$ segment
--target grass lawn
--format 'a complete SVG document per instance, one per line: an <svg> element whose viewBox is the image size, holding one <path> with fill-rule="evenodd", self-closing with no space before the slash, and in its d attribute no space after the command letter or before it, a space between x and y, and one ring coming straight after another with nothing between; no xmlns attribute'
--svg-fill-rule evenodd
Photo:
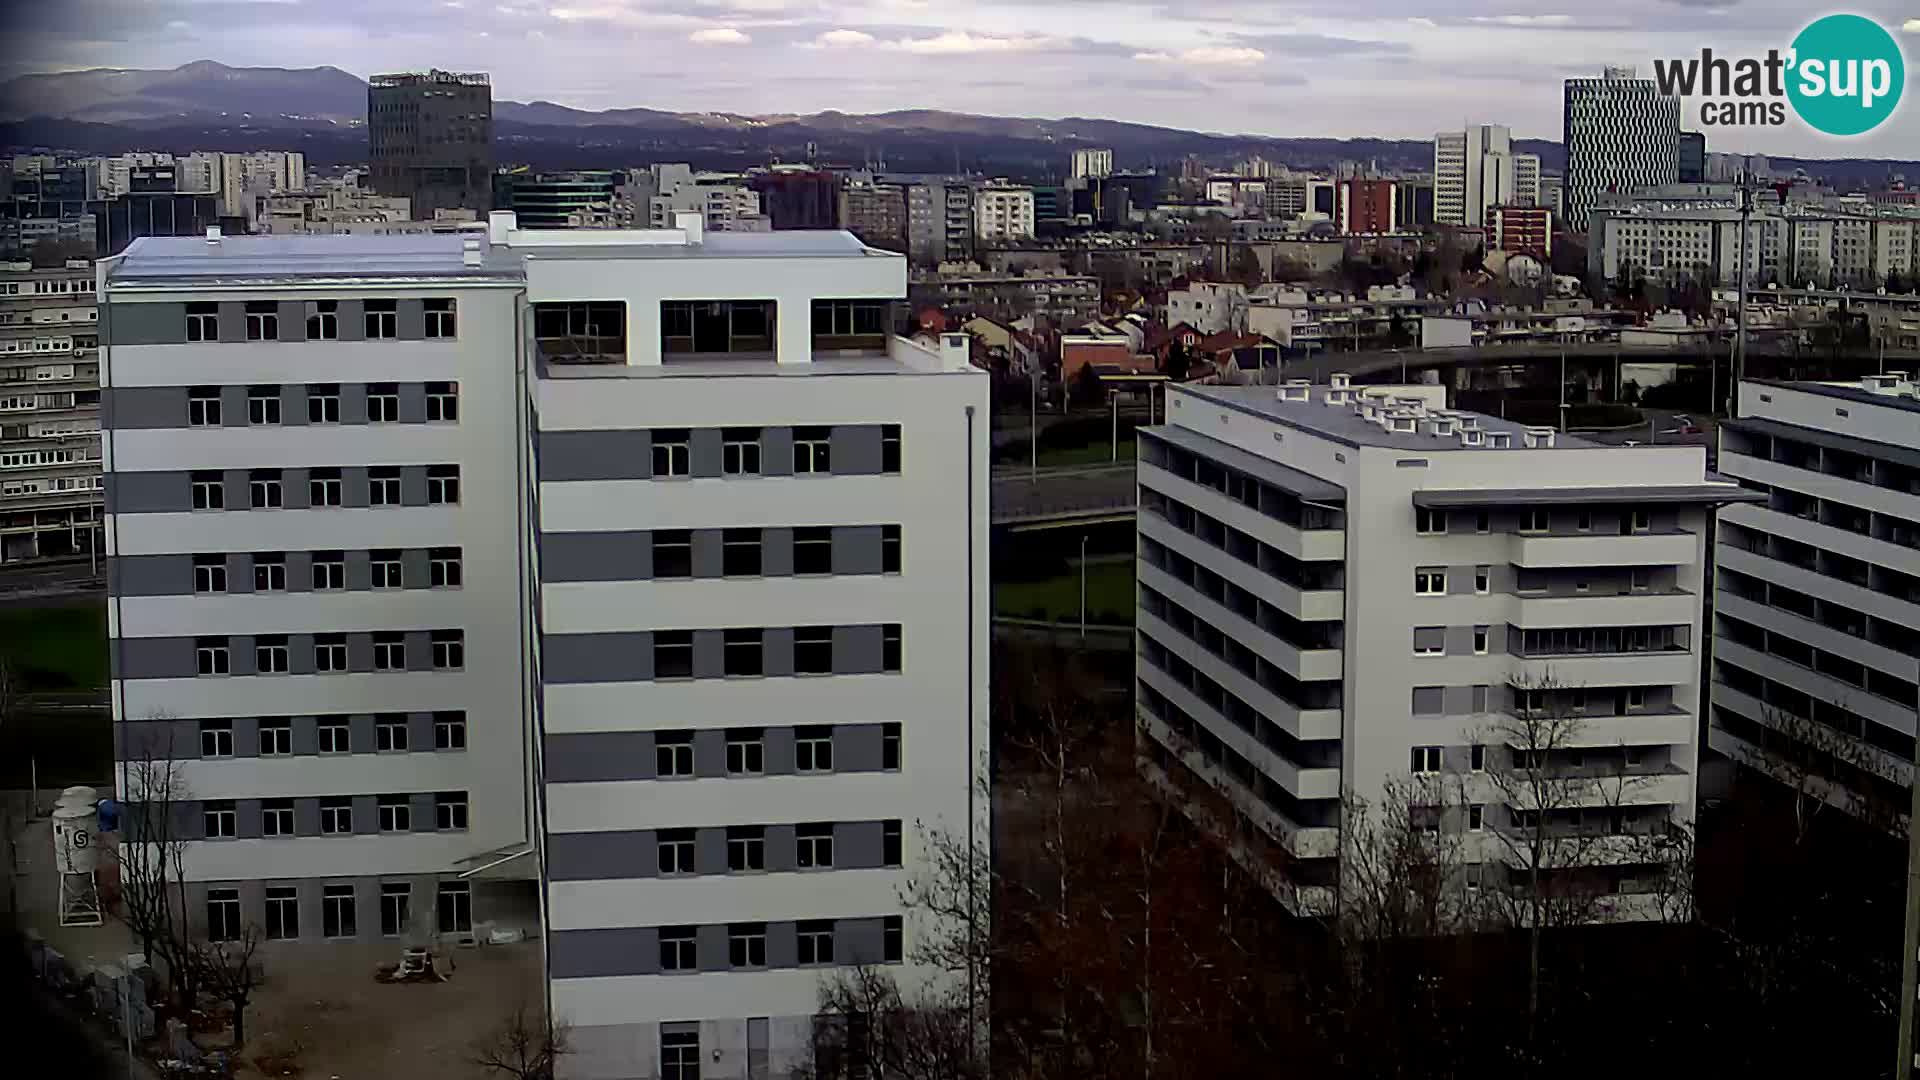
<svg viewBox="0 0 1920 1080"><path fill-rule="evenodd" d="M1004 582L994 585L993 599L995 614L1026 618L1038 617L1056 621L1078 621L1080 577L1077 571L1071 574L1035 582ZM1089 622L1125 625L1132 624L1135 604L1134 562L1128 559L1123 561L1091 562L1087 569L1087 606Z"/></svg>
<svg viewBox="0 0 1920 1080"><path fill-rule="evenodd" d="M1039 451L1038 466L1043 467L1107 464L1112 463L1113 448L1109 440L1088 446L1046 449ZM1119 443L1119 462L1132 462L1136 455L1136 441L1126 438ZM1020 464L1024 461L1017 461L1012 464Z"/></svg>
<svg viewBox="0 0 1920 1080"><path fill-rule="evenodd" d="M25 691L96 690L107 685L106 614L105 604L88 602L67 606L0 608L0 655L6 658Z"/></svg>

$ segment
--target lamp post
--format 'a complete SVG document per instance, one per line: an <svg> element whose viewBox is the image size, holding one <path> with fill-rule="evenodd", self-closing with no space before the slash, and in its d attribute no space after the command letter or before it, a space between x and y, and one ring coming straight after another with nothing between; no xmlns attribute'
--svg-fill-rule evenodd
<svg viewBox="0 0 1920 1080"><path fill-rule="evenodd" d="M1030 411L1030 483L1037 478L1037 408L1039 373L1037 365L1030 366L1030 388L1031 392Z"/></svg>
<svg viewBox="0 0 1920 1080"><path fill-rule="evenodd" d="M1110 391L1112 413L1111 461L1117 464L1118 426L1118 389Z"/></svg>
<svg viewBox="0 0 1920 1080"><path fill-rule="evenodd" d="M1087 634L1087 555L1086 551L1088 539L1087 534L1083 533L1080 543L1080 635L1083 642Z"/></svg>

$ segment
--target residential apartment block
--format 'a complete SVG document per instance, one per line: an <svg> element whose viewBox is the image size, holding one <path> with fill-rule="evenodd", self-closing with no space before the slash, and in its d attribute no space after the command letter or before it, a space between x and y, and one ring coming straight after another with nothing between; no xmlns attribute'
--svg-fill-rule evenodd
<svg viewBox="0 0 1920 1080"><path fill-rule="evenodd" d="M101 469L100 413L94 273L91 264L77 259L60 268L36 269L29 263L10 263L0 270L0 562L101 553Z"/></svg>
<svg viewBox="0 0 1920 1080"><path fill-rule="evenodd" d="M1920 386L1900 372L1848 384L1741 382L1738 418L1721 422L1720 468L1757 494L1761 501L1723 510L1717 530L1711 748L1728 759L1765 770L1773 759L1805 751L1795 743L1812 738L1839 760L1835 801L1858 808L1859 797L1905 809L1913 753L1920 670Z"/></svg>
<svg viewBox="0 0 1920 1080"><path fill-rule="evenodd" d="M1747 267L1750 283L1826 289L1846 286L1871 292L1886 284L1890 274L1909 279L1917 268L1914 237L1920 218L1910 212L1846 213L1791 206L1783 210L1776 205L1753 213L1748 222ZM1739 211L1729 202L1718 206L1706 201L1694 206L1663 206L1652 203L1594 208L1590 216L1590 265L1611 279L1628 272L1671 282L1685 277L1723 285L1737 283L1741 263Z"/></svg>
<svg viewBox="0 0 1920 1080"><path fill-rule="evenodd" d="M909 990L935 974L911 962L922 925L899 897L927 850L923 826L986 842L975 780L986 766L987 388L958 334L935 350L890 335L890 307L906 293L906 261L838 233L708 234L695 213L666 230L527 231L495 212L483 237L244 237L140 242L105 269L115 718L128 754L137 736L168 735L188 779L188 906L218 932L247 919L284 938L455 937L512 927L542 934L550 1005L575 1033L562 1076L782 1075L807 1058L820 982L844 964L887 964Z"/></svg>
<svg viewBox="0 0 1920 1080"><path fill-rule="evenodd" d="M1549 836L1617 835L1619 850L1601 864L1557 868L1602 891L1619 916L1639 914L1643 880L1630 843L1693 815L1707 517L1715 504L1749 496L1706 472L1703 447L1609 447L1445 407L1443 387L1351 387L1339 376L1331 386L1170 388L1166 425L1141 431L1137 698L1148 775L1185 788L1198 783L1225 793L1238 818L1238 854L1256 837L1286 853L1275 889L1297 911L1324 910L1337 886L1344 792L1379 806L1389 782L1452 781L1460 802L1433 808L1432 827L1464 833L1471 888L1506 888L1517 876L1539 809L1502 792L1500 773L1525 766L1593 783L1572 802L1547 808ZM1519 745L1515 717L1552 714L1562 733L1552 746Z"/></svg>
<svg viewBox="0 0 1920 1080"><path fill-rule="evenodd" d="M1034 237L1035 226L1035 206L1033 190L1029 187L997 183L980 187L975 193L974 239L983 245L1001 245Z"/></svg>
<svg viewBox="0 0 1920 1080"><path fill-rule="evenodd" d="M1476 125L1459 132L1441 132L1434 138L1434 222L1441 224L1466 227L1488 224L1488 208L1494 206L1535 206L1540 200L1540 176L1538 156L1515 151L1510 128L1504 125Z"/></svg>

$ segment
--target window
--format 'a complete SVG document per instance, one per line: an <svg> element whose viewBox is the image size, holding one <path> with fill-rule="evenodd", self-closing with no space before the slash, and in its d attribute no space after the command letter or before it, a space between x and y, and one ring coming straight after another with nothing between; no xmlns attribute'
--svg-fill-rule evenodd
<svg viewBox="0 0 1920 1080"><path fill-rule="evenodd" d="M320 300L308 303L307 326L307 339L312 340L334 340L338 338L338 300Z"/></svg>
<svg viewBox="0 0 1920 1080"><path fill-rule="evenodd" d="M1578 512L1576 519L1576 531L1585 533L1592 531L1592 516L1590 512L1585 510Z"/></svg>
<svg viewBox="0 0 1920 1080"><path fill-rule="evenodd" d="M1640 509L1631 510L1630 519L1630 531L1634 533L1644 533L1649 531L1651 526L1651 517L1648 511Z"/></svg>
<svg viewBox="0 0 1920 1080"><path fill-rule="evenodd" d="M380 924L382 936L397 937L406 931L411 921L411 886L404 882L382 882L380 888Z"/></svg>
<svg viewBox="0 0 1920 1080"><path fill-rule="evenodd" d="M214 888L207 891L207 937L209 941L224 942L237 940L240 936L241 912L238 890L230 888Z"/></svg>
<svg viewBox="0 0 1920 1080"><path fill-rule="evenodd" d="M320 800L320 817L321 833L328 835L344 835L352 833L352 815L350 798L339 797Z"/></svg>
<svg viewBox="0 0 1920 1080"><path fill-rule="evenodd" d="M1652 577L1650 570L1636 569L1630 570L1630 592L1644 592L1650 590Z"/></svg>
<svg viewBox="0 0 1920 1080"><path fill-rule="evenodd" d="M831 527L806 527L794 529L793 569L795 574L803 575L828 574L832 572L833 539Z"/></svg>
<svg viewBox="0 0 1920 1080"><path fill-rule="evenodd" d="M459 792L442 792L435 795L436 828L443 831L459 831L468 829L469 811L468 797L465 791Z"/></svg>
<svg viewBox="0 0 1920 1080"><path fill-rule="evenodd" d="M890 867L902 866L903 859L903 839L902 822L898 820L888 820L883 823L883 851L882 856L883 864Z"/></svg>
<svg viewBox="0 0 1920 1080"><path fill-rule="evenodd" d="M896 915L883 917L883 963L901 963L904 959L904 934L903 917Z"/></svg>
<svg viewBox="0 0 1920 1080"><path fill-rule="evenodd" d="M1442 752L1439 746L1414 746L1412 750L1411 772L1417 775L1437 773L1441 770Z"/></svg>
<svg viewBox="0 0 1920 1080"><path fill-rule="evenodd" d="M652 474L655 478L688 476L690 472L690 433L685 429L657 429L652 432Z"/></svg>
<svg viewBox="0 0 1920 1080"><path fill-rule="evenodd" d="M1472 772L1484 772L1486 765L1486 747L1482 744L1473 744L1470 749L1470 763Z"/></svg>
<svg viewBox="0 0 1920 1080"><path fill-rule="evenodd" d="M322 898L323 936L327 938L350 938L356 934L354 886L350 885L324 885Z"/></svg>
<svg viewBox="0 0 1920 1080"><path fill-rule="evenodd" d="M227 591L227 572L225 556L217 554L202 554L193 556L194 590L196 594L223 593Z"/></svg>
<svg viewBox="0 0 1920 1080"><path fill-rule="evenodd" d="M437 923L439 932L444 934L470 933L472 929L471 902L471 891L469 883L463 881L439 883L437 895Z"/></svg>
<svg viewBox="0 0 1920 1080"><path fill-rule="evenodd" d="M1636 710L1646 708L1646 693L1644 687L1631 687L1627 689L1625 706L1629 710Z"/></svg>
<svg viewBox="0 0 1920 1080"><path fill-rule="evenodd" d="M205 676L226 675L230 673L229 639L222 637L204 637L196 640L196 670L198 675Z"/></svg>
<svg viewBox="0 0 1920 1080"><path fill-rule="evenodd" d="M728 929L729 939L729 964L735 968L761 968L766 966L766 926L760 923L731 924Z"/></svg>
<svg viewBox="0 0 1920 1080"><path fill-rule="evenodd" d="M231 838L237 836L237 814L234 803L229 800L204 802L203 807L204 837L208 839Z"/></svg>
<svg viewBox="0 0 1920 1080"><path fill-rule="evenodd" d="M434 465L428 467L427 478L427 502L432 505L456 505L460 502L459 469L458 465Z"/></svg>
<svg viewBox="0 0 1920 1080"><path fill-rule="evenodd" d="M1477 714L1483 714L1489 711L1489 704L1490 686L1484 685L1476 685L1472 688L1471 711Z"/></svg>
<svg viewBox="0 0 1920 1080"><path fill-rule="evenodd" d="M1447 533L1447 512L1443 510L1435 510L1416 506L1416 533L1423 535L1438 535Z"/></svg>
<svg viewBox="0 0 1920 1080"><path fill-rule="evenodd" d="M830 453L831 429L826 427L801 427L794 430L794 474L826 473L830 471Z"/></svg>
<svg viewBox="0 0 1920 1080"><path fill-rule="evenodd" d="M432 664L435 670L464 670L464 633L460 630L436 630L431 633Z"/></svg>
<svg viewBox="0 0 1920 1080"><path fill-rule="evenodd" d="M653 636L654 672L655 679L690 678L693 674L693 648L691 631L656 631Z"/></svg>
<svg viewBox="0 0 1920 1080"><path fill-rule="evenodd" d="M456 315L455 300L451 298L429 298L424 301L424 336L428 339L451 339L456 337Z"/></svg>
<svg viewBox="0 0 1920 1080"><path fill-rule="evenodd" d="M452 382L428 382L426 386L426 419L430 422L456 422L458 418L458 397L457 384Z"/></svg>
<svg viewBox="0 0 1920 1080"><path fill-rule="evenodd" d="M404 634L399 632L380 632L373 635L373 667L375 671L404 671L406 666Z"/></svg>
<svg viewBox="0 0 1920 1080"><path fill-rule="evenodd" d="M287 590L286 563L284 554L276 552L262 552L252 555L255 592L278 592Z"/></svg>
<svg viewBox="0 0 1920 1080"><path fill-rule="evenodd" d="M795 629L794 666L795 674L830 674L833 669L833 627L800 627Z"/></svg>
<svg viewBox="0 0 1920 1080"><path fill-rule="evenodd" d="M282 421L280 392L278 386L257 386L248 388L247 396L248 424L255 426L279 425Z"/></svg>
<svg viewBox="0 0 1920 1080"><path fill-rule="evenodd" d="M901 553L902 534L900 525L883 525L882 530L881 546L882 560L882 573L901 573Z"/></svg>
<svg viewBox="0 0 1920 1080"><path fill-rule="evenodd" d="M307 388L308 418L310 424L338 424L340 420L340 388L338 384L309 384Z"/></svg>
<svg viewBox="0 0 1920 1080"><path fill-rule="evenodd" d="M379 752L406 752L409 748L409 734L407 717L403 714L376 714L375 723L375 749Z"/></svg>
<svg viewBox="0 0 1920 1080"><path fill-rule="evenodd" d="M1413 631L1413 651L1415 656L1424 656L1443 655L1445 627L1416 627Z"/></svg>
<svg viewBox="0 0 1920 1080"><path fill-rule="evenodd" d="M227 719L201 720L200 725L201 756L205 758L216 758L233 757L234 751L232 721Z"/></svg>
<svg viewBox="0 0 1920 1080"><path fill-rule="evenodd" d="M295 835L295 813L292 799L269 799L262 802L262 835L268 837L286 837Z"/></svg>
<svg viewBox="0 0 1920 1080"><path fill-rule="evenodd" d="M1446 571L1442 568L1418 568L1414 574L1416 595L1440 595L1446 593Z"/></svg>
<svg viewBox="0 0 1920 1080"><path fill-rule="evenodd" d="M1522 512L1520 531L1524 533L1542 533L1547 532L1550 526L1550 512L1543 509L1527 509Z"/></svg>
<svg viewBox="0 0 1920 1080"><path fill-rule="evenodd" d="M351 753L353 747L346 717L320 717L319 722L319 736L321 736L321 753Z"/></svg>
<svg viewBox="0 0 1920 1080"><path fill-rule="evenodd" d="M188 406L188 424L194 427L217 427L222 425L220 388L211 386L196 386L189 389Z"/></svg>
<svg viewBox="0 0 1920 1080"><path fill-rule="evenodd" d="M369 423L397 423L399 419L399 396L397 384L391 383L372 383L367 386L366 406Z"/></svg>
<svg viewBox="0 0 1920 1080"><path fill-rule="evenodd" d="M258 727L258 751L261 756L282 756L291 754L291 742L292 724L289 718L261 718Z"/></svg>
<svg viewBox="0 0 1920 1080"><path fill-rule="evenodd" d="M897 723L885 723L882 729L882 769L895 772L901 768L901 725Z"/></svg>
<svg viewBox="0 0 1920 1080"><path fill-rule="evenodd" d="M212 342L219 340L218 316L219 304L208 302L188 303L186 318L186 339L190 342Z"/></svg>
<svg viewBox="0 0 1920 1080"><path fill-rule="evenodd" d="M1491 566L1477 566L1475 570L1475 594L1487 595L1490 591Z"/></svg>
<svg viewBox="0 0 1920 1080"><path fill-rule="evenodd" d="M694 772L694 742L691 732L661 732L656 737L656 777L663 779L692 777Z"/></svg>
<svg viewBox="0 0 1920 1080"><path fill-rule="evenodd" d="M1476 533L1485 534L1490 532L1491 516L1488 511L1483 510L1476 512Z"/></svg>
<svg viewBox="0 0 1920 1080"><path fill-rule="evenodd" d="M278 470L253 470L249 475L249 504L251 509L276 509L283 507L283 498L281 474Z"/></svg>
<svg viewBox="0 0 1920 1080"><path fill-rule="evenodd" d="M250 341L271 341L278 340L278 303L271 301L250 301L245 303L246 338Z"/></svg>
<svg viewBox="0 0 1920 1080"><path fill-rule="evenodd" d="M398 337L397 320L397 301L392 299L370 299L363 302L365 338L371 340L394 339Z"/></svg>
<svg viewBox="0 0 1920 1080"><path fill-rule="evenodd" d="M411 804L408 795L379 795L378 804L378 820L380 832L404 832L411 831Z"/></svg>
<svg viewBox="0 0 1920 1080"><path fill-rule="evenodd" d="M734 729L727 733L726 755L728 776L760 776L764 770L764 733L759 729Z"/></svg>
<svg viewBox="0 0 1920 1080"><path fill-rule="evenodd" d="M1473 630L1473 652L1477 655L1483 655L1488 653L1490 628L1486 626L1475 626Z"/></svg>
<svg viewBox="0 0 1920 1080"><path fill-rule="evenodd" d="M1479 804L1470 804L1467 808L1468 812L1467 819L1467 831L1472 832L1479 832L1483 830L1484 822L1484 807Z"/></svg>
<svg viewBox="0 0 1920 1080"><path fill-rule="evenodd" d="M754 528L728 529L723 531L723 560L722 571L725 576L759 576L762 571L762 534L760 529Z"/></svg>
<svg viewBox="0 0 1920 1080"><path fill-rule="evenodd" d="M463 712L440 712L434 714L435 750L462 750L466 748L467 742L466 720Z"/></svg>
<svg viewBox="0 0 1920 1080"><path fill-rule="evenodd" d="M881 472L888 474L896 474L901 473L902 451L901 425L895 424L882 425L881 454Z"/></svg>
<svg viewBox="0 0 1920 1080"><path fill-rule="evenodd" d="M661 1080L700 1080L700 1045L697 1031L667 1031L663 1028L660 1039Z"/></svg>
<svg viewBox="0 0 1920 1080"><path fill-rule="evenodd" d="M435 588L459 588L462 583L462 552L460 548L429 548L429 585Z"/></svg>
<svg viewBox="0 0 1920 1080"><path fill-rule="evenodd" d="M757 826L734 826L727 829L728 869L733 872L755 872L765 870L765 849L764 828Z"/></svg>
<svg viewBox="0 0 1920 1080"><path fill-rule="evenodd" d="M759 475L761 471L761 434L759 428L723 428L723 447L722 468L723 474L728 476Z"/></svg>
<svg viewBox="0 0 1920 1080"><path fill-rule="evenodd" d="M369 504L375 506L401 506L401 470L397 467L386 466L368 468L369 494Z"/></svg>
<svg viewBox="0 0 1920 1080"><path fill-rule="evenodd" d="M796 865L802 869L830 869L833 865L833 826L829 824L803 824L796 826Z"/></svg>
<svg viewBox="0 0 1920 1080"><path fill-rule="evenodd" d="M224 486L220 473L211 471L197 471L191 474L191 507L195 510L219 510L224 508Z"/></svg>
<svg viewBox="0 0 1920 1080"><path fill-rule="evenodd" d="M795 768L798 773L820 773L833 771L833 740L831 727L817 726L796 728L795 743Z"/></svg>
<svg viewBox="0 0 1920 1080"><path fill-rule="evenodd" d="M341 471L336 468L317 468L309 471L309 504L314 507L337 507L343 505L343 482Z"/></svg>
<svg viewBox="0 0 1920 1080"><path fill-rule="evenodd" d="M694 850L694 835L691 829L660 830L657 839L658 869L662 876L687 875L695 873Z"/></svg>
<svg viewBox="0 0 1920 1080"><path fill-rule="evenodd" d="M312 555L313 590L318 591L331 591L344 589L344 553L337 551L315 551Z"/></svg>
<svg viewBox="0 0 1920 1080"><path fill-rule="evenodd" d="M653 555L652 577L657 578L688 578L692 575L691 534L689 530L659 530L652 533Z"/></svg>
<svg viewBox="0 0 1920 1080"><path fill-rule="evenodd" d="M825 965L834 963L834 927L831 921L804 921L797 924L797 962L801 965Z"/></svg>
<svg viewBox="0 0 1920 1080"><path fill-rule="evenodd" d="M370 552L370 586L375 589L398 589L403 587L404 575L401 553L393 549L381 549Z"/></svg>

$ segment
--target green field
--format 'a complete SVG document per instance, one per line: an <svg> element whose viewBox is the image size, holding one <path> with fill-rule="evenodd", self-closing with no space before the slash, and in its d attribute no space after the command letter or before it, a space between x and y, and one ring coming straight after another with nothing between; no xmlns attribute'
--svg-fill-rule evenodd
<svg viewBox="0 0 1920 1080"><path fill-rule="evenodd" d="M1042 449L1038 456L1038 466L1043 467L1106 464L1113 462L1113 448L1110 441L1081 447ZM1130 438L1119 443L1119 462L1132 462L1136 455L1136 442Z"/></svg>
<svg viewBox="0 0 1920 1080"><path fill-rule="evenodd" d="M0 656L6 659L23 692L88 690L107 686L106 608L97 602L68 606L0 608Z"/></svg>
<svg viewBox="0 0 1920 1080"><path fill-rule="evenodd" d="M1065 622L1078 621L1080 609L1080 577L1076 567L1075 573L1035 582L1000 582L993 587L994 612L999 615ZM1087 575L1087 605L1089 622L1103 624L1130 625L1135 605L1134 563L1131 559L1089 563Z"/></svg>

